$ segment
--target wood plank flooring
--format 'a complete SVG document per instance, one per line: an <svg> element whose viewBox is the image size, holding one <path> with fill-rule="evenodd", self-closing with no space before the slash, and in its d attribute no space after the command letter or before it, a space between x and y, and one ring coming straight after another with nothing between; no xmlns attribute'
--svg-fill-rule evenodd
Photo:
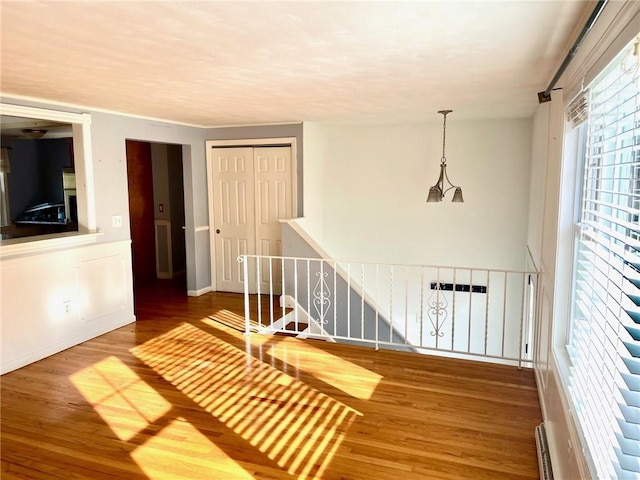
<svg viewBox="0 0 640 480"><path fill-rule="evenodd" d="M137 322L1 377L1 417L0 450L2 479L18 478L41 479L299 479L538 479L534 429L542 420L532 371L510 367L344 345L282 336L243 335L232 326L242 324L243 297L216 292L192 299L167 285L136 290Z"/></svg>

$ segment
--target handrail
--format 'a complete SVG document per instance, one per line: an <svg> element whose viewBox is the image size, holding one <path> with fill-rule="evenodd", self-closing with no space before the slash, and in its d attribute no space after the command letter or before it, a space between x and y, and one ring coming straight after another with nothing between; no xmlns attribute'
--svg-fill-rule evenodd
<svg viewBox="0 0 640 480"><path fill-rule="evenodd" d="M540 272L533 270L522 270L500 269L495 269L479 267L465 267L441 265L409 264L395 264L389 263L367 262L356 261L325 258L312 258L302 257L280 256L259 255L249 254L238 255L237 262L242 262L241 258L258 258L284 260L306 260L330 262L334 262L338 264L357 264L402 267L431 268L466 270L486 271L493 272L522 273L531 274L537 274Z"/></svg>

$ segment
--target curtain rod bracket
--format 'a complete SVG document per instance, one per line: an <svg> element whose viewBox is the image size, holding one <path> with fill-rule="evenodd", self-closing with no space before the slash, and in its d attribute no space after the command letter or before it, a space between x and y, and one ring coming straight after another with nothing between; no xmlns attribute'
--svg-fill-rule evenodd
<svg viewBox="0 0 640 480"><path fill-rule="evenodd" d="M543 91L544 92L538 92L538 98L539 104L546 103L551 101L551 94Z"/></svg>

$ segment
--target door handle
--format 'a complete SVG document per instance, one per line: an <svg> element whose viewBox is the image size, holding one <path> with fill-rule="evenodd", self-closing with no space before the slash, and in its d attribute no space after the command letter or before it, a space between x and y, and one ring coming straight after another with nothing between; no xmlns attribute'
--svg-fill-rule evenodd
<svg viewBox="0 0 640 480"><path fill-rule="evenodd" d="M220 234L220 229L216 229L216 234Z"/></svg>

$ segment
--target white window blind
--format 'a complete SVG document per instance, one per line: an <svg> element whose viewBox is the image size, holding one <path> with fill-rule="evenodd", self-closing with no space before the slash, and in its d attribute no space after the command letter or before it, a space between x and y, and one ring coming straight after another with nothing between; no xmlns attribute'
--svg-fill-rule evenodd
<svg viewBox="0 0 640 480"><path fill-rule="evenodd" d="M577 229L571 326L569 350L572 359L571 396L589 455L599 478L640 478L640 156L640 94L632 76L624 74L620 66L622 54L591 85L589 91L586 137L580 220Z"/></svg>

